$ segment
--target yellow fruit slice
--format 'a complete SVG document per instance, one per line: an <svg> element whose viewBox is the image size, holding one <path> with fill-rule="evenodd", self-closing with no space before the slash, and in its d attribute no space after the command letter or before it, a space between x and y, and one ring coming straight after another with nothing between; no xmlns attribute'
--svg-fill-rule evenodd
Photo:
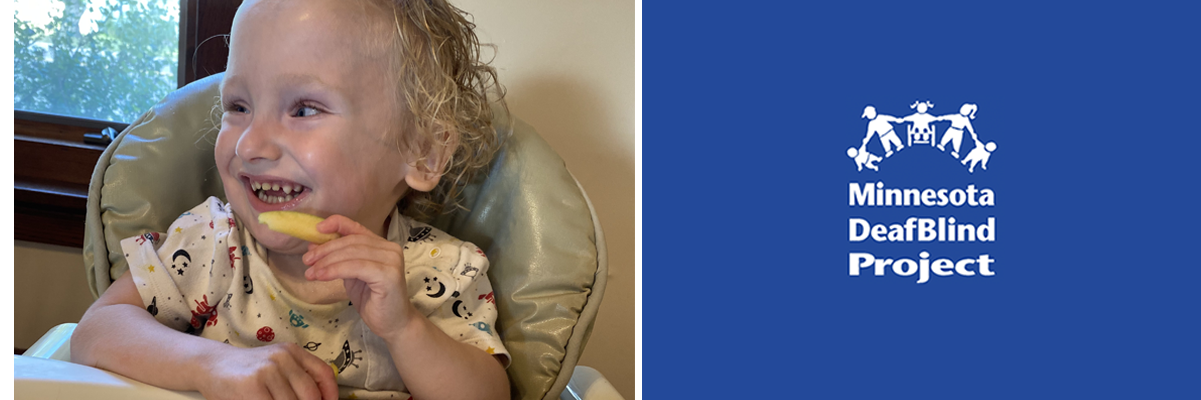
<svg viewBox="0 0 1201 400"><path fill-rule="evenodd" d="M336 233L319 233L314 227L324 219L305 213L290 211L271 211L261 213L258 218L259 222L267 225L269 229L295 237L312 243L321 244L341 237Z"/></svg>

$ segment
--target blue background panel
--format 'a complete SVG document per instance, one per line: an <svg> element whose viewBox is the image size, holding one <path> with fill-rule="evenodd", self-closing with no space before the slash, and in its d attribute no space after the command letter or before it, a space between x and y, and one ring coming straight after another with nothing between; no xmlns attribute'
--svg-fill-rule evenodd
<svg viewBox="0 0 1201 400"><path fill-rule="evenodd" d="M1201 229L1198 163L1201 158L1201 30L1196 20L1201 7L1188 3L975 4L970 2L873 4L869 2L647 4L643 6L643 386L646 398L774 396L816 398L1201 398ZM973 124L982 141L998 144L985 170L971 172L947 153L928 146L911 146L878 163L880 171L858 171L845 150L859 145L867 132L864 106L898 117L909 115L916 100L933 102L932 115L955 114L965 102L979 105ZM907 217L951 217L973 224L996 218L996 242L947 243L848 241L848 218L859 217L874 223L903 223ZM955 260L989 253L996 276L936 277L919 286L914 276L848 275L848 253L862 251L889 258L915 258L922 251ZM993 207L849 207L847 184L879 182L891 188L991 188L997 196ZM868 150L883 156L879 138L872 137ZM965 132L961 159L973 145ZM950 124L938 122L936 141ZM906 141L904 125L894 124L901 140Z"/></svg>

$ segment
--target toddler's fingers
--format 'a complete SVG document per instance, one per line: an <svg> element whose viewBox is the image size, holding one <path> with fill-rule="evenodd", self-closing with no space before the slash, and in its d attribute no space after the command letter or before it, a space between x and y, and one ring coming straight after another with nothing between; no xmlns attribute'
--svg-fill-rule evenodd
<svg viewBox="0 0 1201 400"><path fill-rule="evenodd" d="M265 383L270 394L273 400L298 400L290 383L282 374L273 373L265 376Z"/></svg>
<svg viewBox="0 0 1201 400"><path fill-rule="evenodd" d="M397 244L386 242L382 245L368 246L357 246L341 251L335 251L324 253L325 249L319 249L314 257L305 256L305 262L312 266L304 273L307 279L327 280L353 278L372 283L392 282L397 280L397 276L403 269L402 247ZM346 263L360 264L363 269L354 271L345 271L338 269L331 269L331 267ZM348 272L353 272L355 276L343 276Z"/></svg>
<svg viewBox="0 0 1201 400"><path fill-rule="evenodd" d="M401 246L374 236L358 235L351 235L310 248L303 256L302 261L307 265L313 266L318 264L318 262L330 254L343 253L359 254L366 250L378 250L391 251L399 254L404 250Z"/></svg>
<svg viewBox="0 0 1201 400"><path fill-rule="evenodd" d="M352 219L341 215L336 214L328 217L316 226L317 232L326 233L338 233L344 236L359 234L366 234L375 235L373 232Z"/></svg>
<svg viewBox="0 0 1201 400"><path fill-rule="evenodd" d="M394 280L389 274L383 266L377 263L359 259L353 259L334 263L323 263L323 265L313 267L306 271L306 278L311 274L311 279L326 281L339 279L348 280L353 279L362 281L370 285L375 285L380 283Z"/></svg>
<svg viewBox="0 0 1201 400"><path fill-rule="evenodd" d="M322 394L315 379L307 370L307 366L302 365L300 361L295 358L295 353L289 362L281 363L282 372L287 380L296 398L300 400L316 400L321 399ZM298 346L288 346L298 348Z"/></svg>
<svg viewBox="0 0 1201 400"><path fill-rule="evenodd" d="M392 266L398 269L403 265L402 258L398 245L398 249L371 247L356 247L351 250L325 253L313 253L311 259L307 253L304 261L313 268L310 268L315 272L320 272L327 266L343 262L354 260L360 260L385 266Z"/></svg>
<svg viewBox="0 0 1201 400"><path fill-rule="evenodd" d="M297 346L293 351L294 356L315 383L323 400L337 400L338 394L338 385L331 365Z"/></svg>

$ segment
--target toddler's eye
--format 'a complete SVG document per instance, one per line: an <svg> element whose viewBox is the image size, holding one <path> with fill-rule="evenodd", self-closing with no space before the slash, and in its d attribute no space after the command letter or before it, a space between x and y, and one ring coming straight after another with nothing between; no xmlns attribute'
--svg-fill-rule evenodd
<svg viewBox="0 0 1201 400"><path fill-rule="evenodd" d="M301 105L293 113L292 117L309 117L317 115L320 111L314 107Z"/></svg>
<svg viewBox="0 0 1201 400"><path fill-rule="evenodd" d="M247 108L239 104L234 103L230 103L225 106L225 110L229 112L244 113L248 112Z"/></svg>

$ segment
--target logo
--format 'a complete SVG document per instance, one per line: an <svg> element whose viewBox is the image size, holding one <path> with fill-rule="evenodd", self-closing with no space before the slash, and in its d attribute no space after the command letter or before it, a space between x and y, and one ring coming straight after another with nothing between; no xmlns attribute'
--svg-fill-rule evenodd
<svg viewBox="0 0 1201 400"><path fill-rule="evenodd" d="M927 112L935 105L929 101L917 101L909 106L916 112L901 118L879 113L874 106L869 105L864 108L861 118L868 119L867 132L859 147L851 147L846 150L847 156L854 160L859 172L866 168L879 171L878 163L905 149L918 145L928 145L950 155L967 167L969 173L973 173L977 164L986 171L989 159L998 146L992 141L985 143L981 140L972 123L978 110L978 105L971 103L962 104L958 113L936 116ZM873 153L867 148L873 138L877 138L884 151L883 157ZM964 157L960 158L965 131L972 137L972 146ZM905 126L907 140L904 145L896 132L901 126ZM946 127L941 136L936 138L940 126Z"/></svg>
<svg viewBox="0 0 1201 400"><path fill-rule="evenodd" d="M987 278L996 275L997 260L986 249L997 240L996 191L972 177L966 182L952 184L924 185L910 177L903 186L893 187L878 179L849 183L847 195L851 213L848 219L848 277L882 276L914 277L917 284L925 284L935 279ZM847 156L854 160L859 175L865 168L880 172L880 165L895 157L916 157L921 156L950 157L966 168L969 174L975 174L977 167L985 171L998 145L981 137L977 115L979 108L976 103L963 103L956 113L938 115L931 112L935 105L929 100L919 100L909 106L911 114L900 117L886 114L871 104L864 107L861 118L867 120L867 129L862 141L846 150Z"/></svg>

